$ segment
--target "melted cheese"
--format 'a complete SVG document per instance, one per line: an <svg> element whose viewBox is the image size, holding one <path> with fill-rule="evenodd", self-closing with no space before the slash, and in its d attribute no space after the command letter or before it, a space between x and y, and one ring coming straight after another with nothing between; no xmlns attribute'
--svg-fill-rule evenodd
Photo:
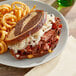
<svg viewBox="0 0 76 76"><path fill-rule="evenodd" d="M52 28L52 24L51 24L50 20L54 22L55 22L55 16L52 14L53 15L47 14L47 18L46 22L42 28L37 32L32 35L31 35L25 39L18 43L14 45L10 46L9 47L9 48L14 50L14 51L16 54L18 49L19 50L23 49L27 47L27 45L31 45L34 46L38 44L40 40L44 33L51 29ZM26 49L25 51L27 51Z"/></svg>

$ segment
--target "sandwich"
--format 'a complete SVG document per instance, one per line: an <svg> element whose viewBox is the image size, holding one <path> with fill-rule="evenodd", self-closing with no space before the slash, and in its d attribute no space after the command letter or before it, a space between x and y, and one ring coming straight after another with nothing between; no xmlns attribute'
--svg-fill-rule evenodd
<svg viewBox="0 0 76 76"><path fill-rule="evenodd" d="M56 46L58 42L60 36L62 25L60 22L61 20L53 14L47 14L49 13L42 11L44 10L36 10L31 12L26 16L24 17L18 22L17 23L15 27L15 28L12 29L9 33L5 40L5 42L6 42L11 53L16 59L20 59L31 58L40 57L46 54L51 53Z"/></svg>

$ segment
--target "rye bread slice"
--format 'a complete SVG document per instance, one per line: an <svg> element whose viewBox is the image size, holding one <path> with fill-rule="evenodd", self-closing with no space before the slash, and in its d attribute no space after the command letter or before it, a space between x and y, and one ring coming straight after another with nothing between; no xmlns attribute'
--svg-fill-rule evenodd
<svg viewBox="0 0 76 76"><path fill-rule="evenodd" d="M40 28L41 30L41 28L44 24L46 20L46 18L44 14L44 11L42 10L38 10L34 11L30 13L19 21L16 25L15 28L12 29L8 35L5 40L5 42L9 45L15 44L23 40L29 36L37 32L37 30L38 32Z"/></svg>

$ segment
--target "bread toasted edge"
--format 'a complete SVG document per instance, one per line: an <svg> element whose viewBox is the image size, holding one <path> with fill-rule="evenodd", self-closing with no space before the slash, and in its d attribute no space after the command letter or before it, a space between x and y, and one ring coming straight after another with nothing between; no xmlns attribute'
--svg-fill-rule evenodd
<svg viewBox="0 0 76 76"><path fill-rule="evenodd" d="M8 40L6 36L5 42L9 45L13 45L19 42L20 42L26 38L26 33L25 32L21 34L15 38L11 40ZM43 15L38 25L41 23L42 26L45 22L44 15L44 11L42 10L36 10L36 13L38 11L42 12L42 16ZM36 30L36 32L37 32L37 31Z"/></svg>

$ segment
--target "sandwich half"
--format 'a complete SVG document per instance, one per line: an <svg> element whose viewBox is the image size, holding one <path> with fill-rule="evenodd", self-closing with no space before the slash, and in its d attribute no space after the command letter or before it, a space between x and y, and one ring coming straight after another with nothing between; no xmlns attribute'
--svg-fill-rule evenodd
<svg viewBox="0 0 76 76"><path fill-rule="evenodd" d="M51 53L56 46L58 42L60 36L62 25L60 22L60 20L57 16L56 18L53 14L47 14L49 13L42 11L44 10L36 10L30 13L26 16L21 19L16 25L15 28L12 29L6 38L5 42L8 44L9 49L11 53L16 59L20 59L31 58L40 57L48 53Z"/></svg>

